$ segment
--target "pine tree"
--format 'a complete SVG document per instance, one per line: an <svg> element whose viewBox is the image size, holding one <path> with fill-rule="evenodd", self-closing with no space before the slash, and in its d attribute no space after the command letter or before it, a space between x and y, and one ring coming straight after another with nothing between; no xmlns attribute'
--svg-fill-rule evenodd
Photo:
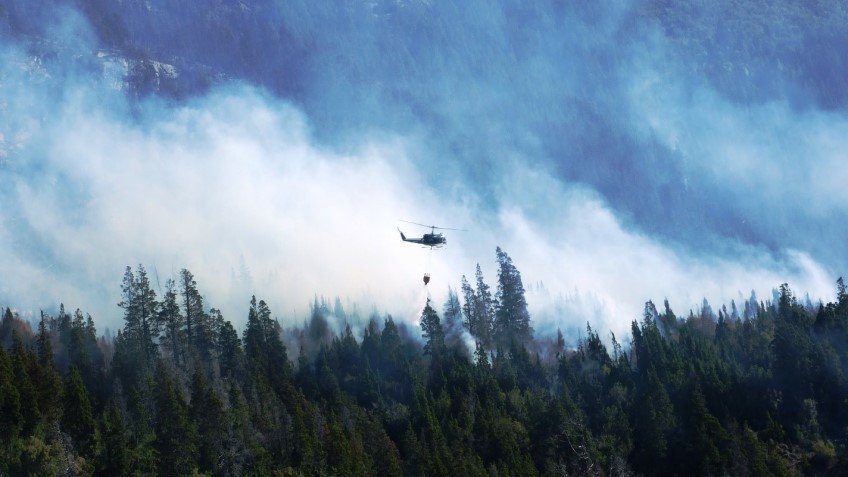
<svg viewBox="0 0 848 477"><path fill-rule="evenodd" d="M271 312L266 303L261 299L257 308L264 335L265 350L267 358L268 368L266 368L266 372L273 387L279 393L283 393L286 384L291 375L291 367L288 359L287 350L282 341L281 334L281 328L278 322L271 317Z"/></svg>
<svg viewBox="0 0 848 477"><path fill-rule="evenodd" d="M464 345L462 338L462 322L463 318L462 313L462 308L460 304L459 299L455 291L451 287L448 290L448 297L443 306L444 327L445 341L447 346L451 348L461 349Z"/></svg>
<svg viewBox="0 0 848 477"><path fill-rule="evenodd" d="M130 474L131 464L130 444L126 427L120 411L116 405L112 404L107 408L100 421L100 432L102 444L98 460L98 474L104 476L124 476Z"/></svg>
<svg viewBox="0 0 848 477"><path fill-rule="evenodd" d="M157 307L156 294L152 289L146 271L142 265L138 265L135 275L130 267L126 267L122 286L123 299L118 305L124 309L125 327L124 331L125 337L141 355L141 360L147 367L151 366L155 357L157 348L156 341L159 335L159 324L157 314Z"/></svg>
<svg viewBox="0 0 848 477"><path fill-rule="evenodd" d="M225 321L220 328L218 335L219 361L220 373L222 377L234 378L238 374L241 369L244 357L243 352L237 332L230 321Z"/></svg>
<svg viewBox="0 0 848 477"><path fill-rule="evenodd" d="M463 316L463 325L470 334L475 337L477 336L476 323L475 319L476 315L475 305L476 303L474 288L469 284L464 274L461 278L461 290L464 302L462 306Z"/></svg>
<svg viewBox="0 0 848 477"><path fill-rule="evenodd" d="M22 419L21 434L27 435L34 431L41 417L40 402L37 390L32 380L37 379L36 374L29 371L37 368L36 357L25 349L18 335L13 333L13 350L11 358L11 367L19 397L20 411Z"/></svg>
<svg viewBox="0 0 848 477"><path fill-rule="evenodd" d="M21 408L20 395L15 384L14 373L11 357L8 356L1 344L0 346L0 442L10 443L19 434L23 427L23 417L21 413Z"/></svg>
<svg viewBox="0 0 848 477"><path fill-rule="evenodd" d="M196 282L192 274L187 269L182 269L180 273L180 281L185 321L185 332L190 351L194 355L203 363L209 362L213 345L214 338L209 317L204 311L203 300L197 288Z"/></svg>
<svg viewBox="0 0 848 477"><path fill-rule="evenodd" d="M490 365L487 351L479 341L476 344L475 356L475 360L476 364L479 369L484 369L488 370Z"/></svg>
<svg viewBox="0 0 848 477"><path fill-rule="evenodd" d="M476 280L475 309L476 315L475 319L478 332L478 338L488 350L494 345L493 336L497 304L491 293L489 285L485 283L479 262L476 266L475 275Z"/></svg>
<svg viewBox="0 0 848 477"><path fill-rule="evenodd" d="M660 380L652 362L645 373L646 377L640 388L640 398L636 405L635 428L634 439L637 465L644 471L653 473L665 467L668 454L669 439L676 422L671 401L664 385Z"/></svg>
<svg viewBox="0 0 848 477"><path fill-rule="evenodd" d="M245 354L247 362L251 370L255 372L264 372L265 368L266 358L265 348L266 348L264 328L259 316L256 296L252 296L250 303L247 322L243 337Z"/></svg>
<svg viewBox="0 0 848 477"><path fill-rule="evenodd" d="M12 335L15 330L17 320L15 318L10 308L6 307L1 321L0 319L0 347L10 347L12 344Z"/></svg>
<svg viewBox="0 0 848 477"><path fill-rule="evenodd" d="M424 338L426 342L424 348L425 355L438 356L443 352L444 346L444 332L437 312L431 307L429 298L428 298L420 319L420 325L422 329Z"/></svg>
<svg viewBox="0 0 848 477"><path fill-rule="evenodd" d="M481 268L478 262L475 272L476 289L469 284L464 275L462 279L461 288L464 300L462 308L464 319L463 324L472 336L489 350L493 345L492 336L496 304L491 294L490 288L485 282Z"/></svg>
<svg viewBox="0 0 848 477"><path fill-rule="evenodd" d="M35 375L34 383L38 397L38 407L43 418L48 422L58 419L60 414L59 404L62 390L61 378L54 364L54 360L51 336L47 329L48 317L42 313L38 334L36 338L37 354L36 373L30 373Z"/></svg>
<svg viewBox="0 0 848 477"><path fill-rule="evenodd" d="M532 329L530 325L530 318L525 297L525 293L520 274L509 256L498 247L496 252L499 265L498 278L498 287L496 296L497 304L494 327L496 340L500 345L507 348L514 343L526 344L532 337Z"/></svg>
<svg viewBox="0 0 848 477"><path fill-rule="evenodd" d="M848 291L846 291L846 286L844 281L842 277L837 278L837 305L842 308L848 306Z"/></svg>
<svg viewBox="0 0 848 477"><path fill-rule="evenodd" d="M728 439L720 423L708 410L704 396L699 384L696 382L691 394L691 400L689 409L690 417L689 425L691 434L688 440L690 447L690 463L693 467L693 473L701 475L719 475L723 473L723 467L722 448Z"/></svg>
<svg viewBox="0 0 848 477"><path fill-rule="evenodd" d="M92 408L88 393L81 376L76 366L71 366L69 374L66 379L63 400L62 429L70 435L79 453L85 455L91 455L94 451L95 425Z"/></svg>
<svg viewBox="0 0 848 477"><path fill-rule="evenodd" d="M195 467L195 458L197 454L196 437L196 431L188 416L187 407L178 388L174 382L163 362L159 362L157 369L157 375L155 395L155 439L153 445L158 454L158 474L163 475L188 475Z"/></svg>
<svg viewBox="0 0 848 477"><path fill-rule="evenodd" d="M198 370L194 375L191 386L191 402L189 410L197 430L199 451L197 460L200 472L209 472L213 474L218 474L217 462L224 449L224 441L227 429L226 422L227 417L224 412L222 404L216 393L207 383L202 373Z"/></svg>
<svg viewBox="0 0 848 477"><path fill-rule="evenodd" d="M158 322L164 334L162 340L163 347L168 351L172 360L177 367L185 367L185 354L187 345L185 331L185 320L181 312L177 299L176 285L172 279L168 279L166 283L165 291L158 316Z"/></svg>
<svg viewBox="0 0 848 477"><path fill-rule="evenodd" d="M261 300L257 303L254 295L251 301L247 326L244 334L245 354L247 364L253 372L258 373L266 378L275 390L282 392L286 382L291 374L290 364L288 360L286 346L282 343L280 326L271 316L271 312L266 303Z"/></svg>

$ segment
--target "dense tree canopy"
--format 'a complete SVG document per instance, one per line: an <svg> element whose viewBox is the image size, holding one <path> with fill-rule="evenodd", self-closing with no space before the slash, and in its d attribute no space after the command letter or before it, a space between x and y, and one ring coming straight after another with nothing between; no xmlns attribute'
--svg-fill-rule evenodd
<svg viewBox="0 0 848 477"><path fill-rule="evenodd" d="M799 302L786 284L779 287L774 301L746 300L741 312L735 302L714 312L708 303L683 319L665 301L662 313L649 301L641 318L633 322L627 348L590 328L570 347L561 336L534 335L520 274L508 255L498 249L498 284L493 295L478 266L473 286L463 278L460 295L450 290L446 304L438 308L428 299L420 315L420 332L387 316L362 319L357 311L316 297L308 321L301 327L282 328L263 299L250 300L243 334L215 308L206 308L191 272L181 271L178 284L169 281L161 298L152 290L143 267L126 270L122 287L125 324L115 337L97 337L92 318L60 307L56 317L43 314L34 329L9 309L3 310L0 334L0 475L471 475L750 475L841 474L848 472L848 379L848 295L840 278L835 302L815 306Z"/></svg>

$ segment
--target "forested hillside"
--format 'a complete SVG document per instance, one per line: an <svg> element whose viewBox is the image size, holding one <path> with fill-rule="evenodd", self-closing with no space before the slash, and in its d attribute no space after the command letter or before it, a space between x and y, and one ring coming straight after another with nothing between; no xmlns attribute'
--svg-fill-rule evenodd
<svg viewBox="0 0 848 477"><path fill-rule="evenodd" d="M479 268L445 304L427 302L420 315L421 334L389 316L361 320L348 315L340 304L316 299L311 316L302 327L283 327L262 299L250 300L244 333L205 302L191 273L185 269L157 295L143 267L125 270L120 305L126 323L114 337L99 336L91 316L61 307L56 317L43 314L35 329L7 308L0 329L0 475L469 475L754 475L845 474L848 398L845 367L848 362L848 291L840 278L835 302L813 306L799 303L787 285L780 286L776 301L757 301L677 316L666 301L659 311L650 300L627 338L588 328L577 343L567 345L562 337L534 336L520 273L507 254L498 249L498 277L489 286Z"/></svg>

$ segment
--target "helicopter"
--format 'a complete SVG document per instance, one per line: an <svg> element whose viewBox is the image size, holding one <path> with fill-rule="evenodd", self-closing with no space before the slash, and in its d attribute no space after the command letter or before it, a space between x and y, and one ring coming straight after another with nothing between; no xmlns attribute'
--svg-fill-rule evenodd
<svg viewBox="0 0 848 477"><path fill-rule="evenodd" d="M460 229L441 227L430 225L421 224L409 221L401 220L401 222L412 224L431 229L430 233L424 233L422 237L418 238L407 238L403 232L398 228L402 241L419 244L426 247L435 248L441 248L448 242L442 233L435 233L436 229L444 230L465 231L464 229Z"/></svg>
<svg viewBox="0 0 848 477"><path fill-rule="evenodd" d="M403 222L416 225L427 228L430 228L430 233L425 233L419 238L407 238L403 232L398 228L401 238L404 242L408 242L418 244L430 249L430 253L428 255L428 269L429 267L430 255L432 255L432 250L441 248L448 242L442 233L436 233L435 229L445 230L466 231L463 229L457 229L444 227L440 227L433 225L428 225L402 220L400 221ZM430 282L430 276L429 272L425 272L423 278L423 282L425 286Z"/></svg>

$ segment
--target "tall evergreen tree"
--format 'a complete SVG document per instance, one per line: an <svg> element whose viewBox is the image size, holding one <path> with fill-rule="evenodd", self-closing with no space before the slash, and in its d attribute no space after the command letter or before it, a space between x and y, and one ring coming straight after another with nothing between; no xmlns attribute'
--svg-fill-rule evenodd
<svg viewBox="0 0 848 477"><path fill-rule="evenodd" d="M170 355L170 359L174 362L176 366L180 367L185 365L185 355L187 344L185 325L185 319L182 314L179 306L175 282L170 278L166 283L164 296L160 306L158 321L163 332L162 343L163 347L167 350Z"/></svg>
<svg viewBox="0 0 848 477"><path fill-rule="evenodd" d="M62 388L61 379L54 363L52 340L47 327L48 317L42 312L36 340L37 350L37 361L34 368L35 384L38 397L38 408L43 418L48 422L58 419L61 413L59 406Z"/></svg>
<svg viewBox="0 0 848 477"><path fill-rule="evenodd" d="M62 429L70 435L78 452L84 455L92 455L95 449L95 431L96 425L88 392L79 371L75 366L71 366L69 374L66 379L63 400Z"/></svg>
<svg viewBox="0 0 848 477"><path fill-rule="evenodd" d="M263 325L258 312L258 304L255 296L252 296L249 307L247 323L243 338L246 358L251 370L255 371L259 370L264 371L266 360L266 355L265 350L266 346Z"/></svg>
<svg viewBox="0 0 848 477"><path fill-rule="evenodd" d="M444 328L445 339L446 345L452 348L459 349L465 345L462 339L462 319L462 308L458 296L452 288L448 288L448 297L443 306Z"/></svg>
<svg viewBox="0 0 848 477"><path fill-rule="evenodd" d="M191 387L191 402L189 410L192 419L197 430L198 442L198 463L200 471L218 474L220 470L218 466L219 458L223 454L227 429L226 422L227 417L223 408L222 403L214 389L210 387L202 373L198 369L193 376Z"/></svg>
<svg viewBox="0 0 848 477"><path fill-rule="evenodd" d="M160 361L157 367L155 398L155 439L153 443L154 447L157 452L158 468L159 475L177 476L190 474L195 467L197 453L196 436L196 430L188 415L187 407L178 387L164 364Z"/></svg>
<svg viewBox="0 0 848 477"><path fill-rule="evenodd" d="M212 334L208 316L204 310L203 301L192 273L186 269L182 269L180 273L180 283L185 324L185 332L191 354L196 356L202 362L206 362L211 354L212 340Z"/></svg>
<svg viewBox="0 0 848 477"><path fill-rule="evenodd" d="M34 431L41 418L42 412L40 408L39 394L33 381L39 379L37 374L30 371L38 368L35 356L29 351L25 349L21 340L15 332L13 339L13 349L11 357L11 366L14 378L14 382L18 392L20 405L20 411L22 419L21 434L27 435Z"/></svg>
<svg viewBox="0 0 848 477"><path fill-rule="evenodd" d="M491 293L489 285L485 283L481 268L478 262L475 269L476 289L476 302L475 307L476 315L475 319L477 328L479 333L479 339L487 349L494 346L493 336L495 323L495 316L497 308L497 304Z"/></svg>
<svg viewBox="0 0 848 477"><path fill-rule="evenodd" d="M98 460L98 474L104 476L125 476L130 474L131 466L131 460L130 443L127 429L120 411L114 403L107 407L100 421L100 433L102 443Z"/></svg>
<svg viewBox="0 0 848 477"><path fill-rule="evenodd" d="M441 354L444 348L444 332L438 315L436 311L430 304L430 299L428 298L424 308L420 319L420 323L425 341L424 350L425 354L433 356L437 356Z"/></svg>
<svg viewBox="0 0 848 477"><path fill-rule="evenodd" d="M225 321L220 328L218 335L219 363L220 373L222 377L232 378L237 376L243 364L244 355L238 334L230 321Z"/></svg>
<svg viewBox="0 0 848 477"><path fill-rule="evenodd" d="M532 337L532 329L530 325L530 318L525 297L525 292L520 273L514 265L511 258L498 247L496 251L499 266L498 275L498 287L496 296L497 304L497 310L495 314L495 332L496 340L501 346L508 347L515 343L527 343Z"/></svg>
<svg viewBox="0 0 848 477"><path fill-rule="evenodd" d="M493 345L493 329L496 304L489 287L485 282L481 268L478 262L475 272L476 289L470 285L463 275L461 289L465 303L462 308L464 317L464 325L471 335L486 348L490 350Z"/></svg>
<svg viewBox="0 0 848 477"><path fill-rule="evenodd" d="M0 345L0 442L10 442L19 434L23 427L23 417L21 413L21 408L20 395L16 386L12 360L7 354L2 345Z"/></svg>
<svg viewBox="0 0 848 477"><path fill-rule="evenodd" d="M461 290L464 302L462 306L463 316L463 325L472 336L477 337L478 333L476 326L476 311L475 307L476 303L475 292L474 288L470 285L464 274L461 278Z"/></svg>
<svg viewBox="0 0 848 477"><path fill-rule="evenodd" d="M125 337L134 349L141 354L141 359L147 368L152 366L157 347L156 342L159 335L156 294L151 287L146 271L142 265L138 265L135 275L130 267L126 267L122 286L122 300L118 305L124 309L125 326L124 331Z"/></svg>

